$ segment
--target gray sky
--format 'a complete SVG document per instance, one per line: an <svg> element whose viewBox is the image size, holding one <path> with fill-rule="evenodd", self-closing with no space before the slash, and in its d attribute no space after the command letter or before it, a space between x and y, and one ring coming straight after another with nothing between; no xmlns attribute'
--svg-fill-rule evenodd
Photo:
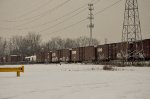
<svg viewBox="0 0 150 99"><path fill-rule="evenodd" d="M89 13L88 9L86 10L86 5L87 3L93 0L0 0L0 36L7 38L9 38L14 35L25 35L29 32L34 32L38 33L42 35L43 41L47 41L53 37L57 37L57 36L65 38L67 37L72 38L76 38L80 36L89 36L89 28L87 28L87 24L89 24L89 20L84 21L78 24L64 30L60 31L59 30L75 23L83 19L88 17L88 13ZM93 37L96 38L102 42L100 43L104 43L104 39L107 38L109 43L110 42L117 42L121 41L121 36L123 24L124 10L125 0L123 0L114 6L109 9L108 9L101 13L94 16L94 22L95 26L93 32ZM144 39L149 38L150 38L150 12L149 14L150 6L150 0L138 0L139 9L141 25L142 33ZM119 0L100 0L94 4L94 9L93 13L95 14L97 12L102 10L106 7L118 1ZM84 6L85 4L85 6L74 13L67 15L66 14L73 11L78 8ZM65 15L67 16L63 17L61 17ZM59 20L55 20L59 18ZM78 13L80 14L75 14Z"/></svg>

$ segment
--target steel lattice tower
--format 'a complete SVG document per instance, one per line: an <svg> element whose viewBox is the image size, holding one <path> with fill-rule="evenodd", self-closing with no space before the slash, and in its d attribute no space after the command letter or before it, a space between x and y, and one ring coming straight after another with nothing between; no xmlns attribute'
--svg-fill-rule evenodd
<svg viewBox="0 0 150 99"><path fill-rule="evenodd" d="M122 39L122 45L123 59L125 60L132 61L132 62L142 58L144 58L143 49L142 39L140 23L139 15L138 6L137 0L126 0L125 5L124 20L123 24Z"/></svg>

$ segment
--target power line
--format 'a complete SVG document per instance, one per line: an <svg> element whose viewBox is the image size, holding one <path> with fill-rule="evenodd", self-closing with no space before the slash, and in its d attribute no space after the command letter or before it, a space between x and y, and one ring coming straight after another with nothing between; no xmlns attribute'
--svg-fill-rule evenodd
<svg viewBox="0 0 150 99"><path fill-rule="evenodd" d="M23 21L32 19L38 17L36 20L44 16L45 16L50 13L58 9L66 4L70 1L72 0L67 0L62 3L51 9L47 11L37 15L27 18L26 18L19 21ZM31 20L31 21L32 21L33 20ZM35 21L35 20L34 19L34 21Z"/></svg>
<svg viewBox="0 0 150 99"><path fill-rule="evenodd" d="M61 24L71 19L81 13L85 11L86 10L88 9L86 8L83 9L79 12L73 15L66 19L65 19L62 21L52 26L47 28L40 31L41 32L48 30L57 26L60 24ZM84 6L80 7L80 8L84 8L82 7ZM101 0L97 0L99 1ZM94 0L92 0L92 1L93 1Z"/></svg>
<svg viewBox="0 0 150 99"><path fill-rule="evenodd" d="M86 10L84 9L79 12L68 18L52 26L40 31L41 32L48 30L57 26L60 24L61 24L71 19L79 14L84 11ZM86 7L86 9L87 9L87 8Z"/></svg>
<svg viewBox="0 0 150 99"><path fill-rule="evenodd" d="M48 4L54 0L47 0L49 1L41 5L35 9L32 10L17 17L13 19L7 20L0 20L3 22L17 22L21 20L17 20L28 15L39 10L40 9L44 7Z"/></svg>
<svg viewBox="0 0 150 99"><path fill-rule="evenodd" d="M62 31L72 27L83 22L87 20L87 18L85 18L73 24L67 26L56 31L50 33L48 34L59 33L57 32ZM108 6L101 10L97 12L95 12L97 13L93 15L95 15L100 14L107 10L111 8L122 1L124 0L118 0L118 1ZM46 32L46 34L47 34L47 33Z"/></svg>
<svg viewBox="0 0 150 99"><path fill-rule="evenodd" d="M86 20L88 19L86 18L83 19L75 23L65 27L56 31L49 33L51 34L56 33L60 31L65 30L74 26L85 21Z"/></svg>
<svg viewBox="0 0 150 99"><path fill-rule="evenodd" d="M82 6L64 15L56 19L46 22L42 24L33 26L28 28L19 28L16 30L21 30L33 28L38 27L49 24L50 23L57 21L65 17L70 15L75 12L85 7L85 5L86 7L88 3L86 4L85 4ZM93 2L96 3L100 1L101 0L92 0L89 2ZM26 22L25 24L21 24L23 25L27 24L28 23L29 25L29 22ZM33 19L30 23L34 22L34 21ZM78 13L78 14L82 12L83 12L83 10ZM5 29L11 29L9 28L2 28ZM16 26L18 27L22 26L20 25ZM86 10L86 9L87 8L83 9ZM77 15L76 13L75 16ZM64 22L59 22L62 23ZM94 1L95 1L96 2L94 2ZM70 17L69 16L69 18L70 18ZM55 26L55 25L54 24L54 26Z"/></svg>
<svg viewBox="0 0 150 99"><path fill-rule="evenodd" d="M96 12L95 15L96 15L103 12L117 4L122 1L124 0L118 0L118 1L114 3L100 11Z"/></svg>
<svg viewBox="0 0 150 99"><path fill-rule="evenodd" d="M74 26L88 19L86 18L84 19L83 19L75 23L65 27L56 31L52 32L53 33L60 32L58 31L65 30ZM113 3L113 4L108 6L94 14L95 15L102 13L115 5L124 0L118 0L117 2ZM51 28L46 28L46 29L39 31L42 32L43 32L57 26L58 25L66 21L68 19L65 19L65 20L50 27ZM70 18L74 17L76 15L72 16ZM81 13L80 12L76 14L77 16L77 14ZM7 28L8 29L10 30L10 28ZM99 1L100 0L98 0L98 1ZM95 3L96 3L96 2L95 1ZM5 29L6 29L6 28L5 28Z"/></svg>
<svg viewBox="0 0 150 99"><path fill-rule="evenodd" d="M22 29L27 29L39 27L43 25L47 25L48 24L59 20L65 17L70 15L75 12L85 7L87 4L84 4L84 5L66 14L53 20L48 21L42 24L37 25L29 27L30 28L24 28ZM92 2L95 1L95 0L90 1ZM101 1L99 0L97 0L97 1ZM95 2L95 3L96 3L97 2ZM86 10L86 9L85 8L85 10Z"/></svg>
<svg viewBox="0 0 150 99"><path fill-rule="evenodd" d="M18 25L14 27L11 28L21 27L20 26L28 24L33 22L39 19L40 18L41 18L54 11L58 9L69 2L70 1L72 0L67 0L65 1L64 2L49 10L45 12L39 14L32 17L26 18L18 21L23 21L30 20L29 21L22 24ZM31 19L32 19L31 21L30 18ZM35 18L35 19L34 20L34 18Z"/></svg>

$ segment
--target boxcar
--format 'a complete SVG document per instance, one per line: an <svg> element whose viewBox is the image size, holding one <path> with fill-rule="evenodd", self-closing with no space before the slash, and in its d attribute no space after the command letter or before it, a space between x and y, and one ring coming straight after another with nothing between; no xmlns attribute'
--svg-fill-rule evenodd
<svg viewBox="0 0 150 99"><path fill-rule="evenodd" d="M3 63L4 61L2 55L0 58L0 63Z"/></svg>
<svg viewBox="0 0 150 99"><path fill-rule="evenodd" d="M71 50L67 49L62 49L58 52L60 52L60 61L67 62L69 62L71 58Z"/></svg>
<svg viewBox="0 0 150 99"><path fill-rule="evenodd" d="M50 64L52 61L52 51L48 51L47 54L47 60Z"/></svg>
<svg viewBox="0 0 150 99"><path fill-rule="evenodd" d="M96 59L96 48L93 46L86 46L88 47L84 47L83 50L83 61L90 62L97 60Z"/></svg>
<svg viewBox="0 0 150 99"><path fill-rule="evenodd" d="M108 44L103 44L105 45L98 45L97 48L96 52L97 54L97 61L100 61L98 62L103 61L107 61L109 58L109 48Z"/></svg>
<svg viewBox="0 0 150 99"><path fill-rule="evenodd" d="M74 62L83 62L84 60L84 47L80 47L76 48L72 48L71 53L71 61Z"/></svg>
<svg viewBox="0 0 150 99"><path fill-rule="evenodd" d="M109 55L108 53L109 57L109 60L116 60L117 58L117 46L116 48L117 43L110 43L112 44L108 44L109 48Z"/></svg>
<svg viewBox="0 0 150 99"><path fill-rule="evenodd" d="M45 61L45 52L43 51L41 52L36 53L36 61L39 63L44 63Z"/></svg>
<svg viewBox="0 0 150 99"><path fill-rule="evenodd" d="M9 62L10 63L16 63L21 61L22 57L19 55L11 55L7 57L5 57L5 61Z"/></svg>
<svg viewBox="0 0 150 99"><path fill-rule="evenodd" d="M80 60L79 56L80 58L79 52L79 48L72 48L71 53L71 61L74 62L79 62Z"/></svg>
<svg viewBox="0 0 150 99"><path fill-rule="evenodd" d="M150 60L150 39L147 39L143 40L143 47L144 53L144 57L146 60Z"/></svg>
<svg viewBox="0 0 150 99"><path fill-rule="evenodd" d="M60 61L61 51L59 50L53 50L52 53L52 62L59 62Z"/></svg>
<svg viewBox="0 0 150 99"><path fill-rule="evenodd" d="M71 61L74 62L91 62L95 60L96 60L96 48L93 46L86 46L88 47L84 47L72 48L71 55Z"/></svg>
<svg viewBox="0 0 150 99"><path fill-rule="evenodd" d="M122 58L127 56L127 48L126 50L127 46L127 43L125 42L118 42L120 43L116 43L116 57L118 60L122 59Z"/></svg>

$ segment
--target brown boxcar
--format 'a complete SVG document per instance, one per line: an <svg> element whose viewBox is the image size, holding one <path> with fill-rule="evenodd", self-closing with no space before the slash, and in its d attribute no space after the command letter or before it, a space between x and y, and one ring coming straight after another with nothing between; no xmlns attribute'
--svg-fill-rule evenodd
<svg viewBox="0 0 150 99"><path fill-rule="evenodd" d="M143 40L143 47L144 53L144 57L146 60L150 60L150 39L147 39Z"/></svg>
<svg viewBox="0 0 150 99"><path fill-rule="evenodd" d="M51 63L52 61L52 51L48 51L47 54L48 54L47 57L48 62Z"/></svg>
<svg viewBox="0 0 150 99"><path fill-rule="evenodd" d="M96 48L93 46L86 46L88 47L84 47L83 50L83 61L91 62L96 60Z"/></svg>
<svg viewBox="0 0 150 99"><path fill-rule="evenodd" d="M5 61L9 62L10 63L17 63L21 61L22 57L19 55L11 55L6 57L5 56Z"/></svg>
<svg viewBox="0 0 150 99"><path fill-rule="evenodd" d="M71 53L71 61L74 62L83 62L84 60L85 55L84 51L84 47L80 47L76 48L72 48Z"/></svg>
<svg viewBox="0 0 150 99"><path fill-rule="evenodd" d="M44 63L45 61L45 52L43 51L41 52L36 53L36 61L39 63Z"/></svg>
<svg viewBox="0 0 150 99"><path fill-rule="evenodd" d="M127 46L127 43L125 42L121 43L123 42L118 42L120 43L116 43L116 58L119 60L123 58L124 56L124 59L127 55L127 48L126 50Z"/></svg>
<svg viewBox="0 0 150 99"><path fill-rule="evenodd" d="M91 62L95 60L96 60L96 48L93 46L89 46L85 47L73 48L71 52L71 61L76 62Z"/></svg>
<svg viewBox="0 0 150 99"><path fill-rule="evenodd" d="M58 52L60 52L60 59L58 60L65 62L69 62L71 57L71 51L68 49L62 49Z"/></svg>
<svg viewBox="0 0 150 99"><path fill-rule="evenodd" d="M52 60L52 52L50 51L44 51L44 59L45 57L44 62L46 63L50 63Z"/></svg>
<svg viewBox="0 0 150 99"><path fill-rule="evenodd" d="M96 53L97 51L97 60L100 61L107 61L109 58L109 48L108 44L103 44L105 45L98 45L97 48Z"/></svg>
<svg viewBox="0 0 150 99"><path fill-rule="evenodd" d="M53 50L52 53L52 62L59 62L60 61L60 57L61 51L59 50Z"/></svg>
<svg viewBox="0 0 150 99"><path fill-rule="evenodd" d="M0 57L0 63L4 63L3 57Z"/></svg>
<svg viewBox="0 0 150 99"><path fill-rule="evenodd" d="M36 62L39 63L40 63L41 59L40 53L36 53Z"/></svg>
<svg viewBox="0 0 150 99"><path fill-rule="evenodd" d="M117 49L116 45L118 45L116 43L112 43L110 44L109 45L109 60L116 60L117 58Z"/></svg>
<svg viewBox="0 0 150 99"><path fill-rule="evenodd" d="M72 48L71 53L71 61L74 62L79 62L80 58L79 60L79 48Z"/></svg>

